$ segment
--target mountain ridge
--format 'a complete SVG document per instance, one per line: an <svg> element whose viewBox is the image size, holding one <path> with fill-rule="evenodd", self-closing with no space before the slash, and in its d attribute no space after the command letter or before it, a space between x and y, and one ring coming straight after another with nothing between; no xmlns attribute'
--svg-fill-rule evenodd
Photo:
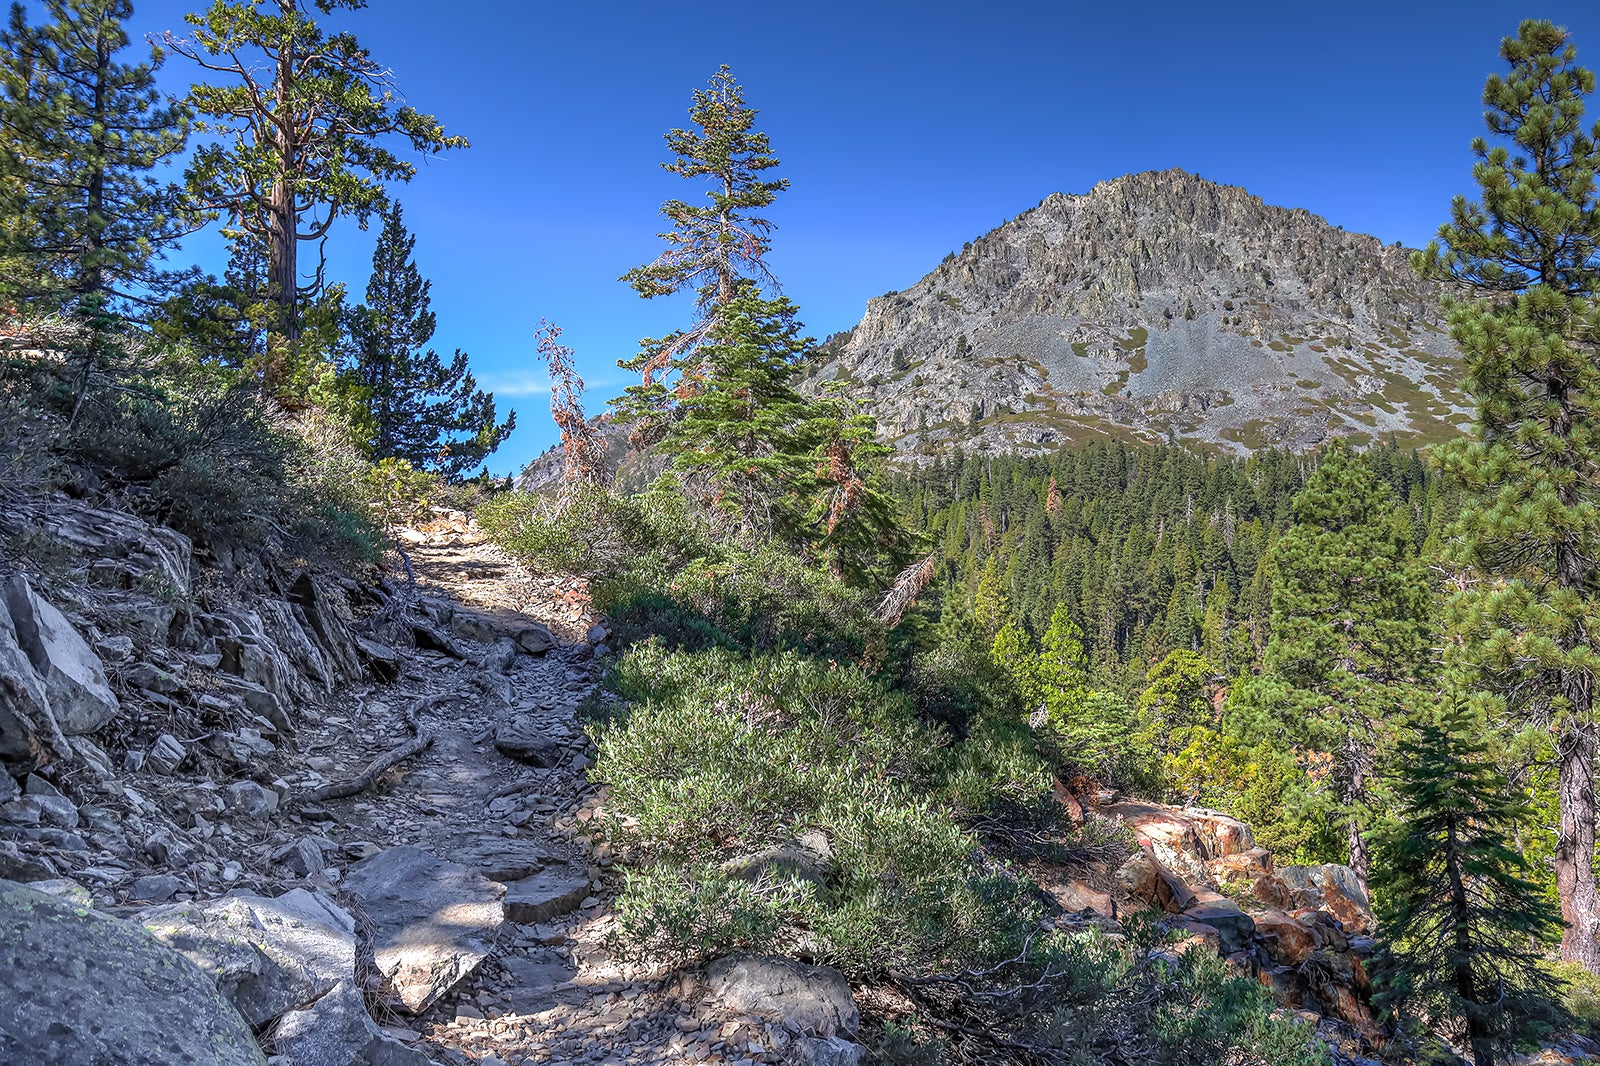
<svg viewBox="0 0 1600 1066"><path fill-rule="evenodd" d="M1440 287L1411 271L1408 250L1334 225L1304 209L1277 207L1242 189L1172 168L1110 178L1082 194L1056 193L966 245L908 289L873 298L856 328L829 343L810 369L812 383L838 379L871 404L886 437L914 456L967 445L1028 453L1105 436L1192 443L1237 454L1270 445L1307 449L1338 435L1359 444L1390 437L1419 445L1449 438L1462 431L1471 411L1459 388L1460 362L1439 307Z"/></svg>

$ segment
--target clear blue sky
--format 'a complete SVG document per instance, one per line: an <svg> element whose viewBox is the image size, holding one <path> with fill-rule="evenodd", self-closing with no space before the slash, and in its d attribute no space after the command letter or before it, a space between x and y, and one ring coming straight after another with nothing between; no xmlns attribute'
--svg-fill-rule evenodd
<svg viewBox="0 0 1600 1066"><path fill-rule="evenodd" d="M685 323L686 305L638 299L617 277L658 253L659 202L692 191L661 169L663 132L684 122L691 91L727 62L744 84L793 186L775 207L774 268L816 337L853 326L869 297L911 285L950 251L1056 191L1079 192L1125 172L1178 166L1393 242L1424 243L1445 215L1450 195L1471 190L1468 140L1480 132L1482 80L1499 66L1497 43L1525 17L1548 17L1571 28L1583 62L1600 67L1600 4L1587 0L1521 4L1483 0L1347 0L1312 4L1155 2L810 2L785 5L487 0L372 0L369 10L338 16L394 74L408 101L472 140L472 148L427 162L409 187L399 188L424 274L433 278L438 347L467 349L479 378L519 412L520 428L491 464L498 473L517 468L556 439L530 337L540 317L562 324L590 384L591 413L623 384L615 360L633 354L636 340ZM346 224L331 246L331 270L360 298L374 236ZM199 0L135 0L135 35L175 28ZM177 57L163 74L174 89L190 78Z"/></svg>

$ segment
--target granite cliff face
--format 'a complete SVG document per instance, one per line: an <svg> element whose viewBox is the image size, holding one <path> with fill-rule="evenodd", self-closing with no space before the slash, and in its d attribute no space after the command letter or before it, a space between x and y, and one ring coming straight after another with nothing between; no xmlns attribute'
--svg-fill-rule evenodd
<svg viewBox="0 0 1600 1066"><path fill-rule="evenodd" d="M1404 443L1425 444L1461 433L1471 413L1459 389L1459 357L1445 330L1437 286L1414 275L1405 249L1337 228L1305 211L1270 206L1241 188L1219 185L1179 170L1133 174L1099 184L1083 196L1056 194L955 253L910 289L872 299L858 327L827 345L812 380L843 379L871 400L885 435L911 455L975 443L996 449L1038 451L1109 435L1154 441L1180 440L1233 452L1271 445L1305 448L1337 435L1362 443L1392 436Z"/></svg>

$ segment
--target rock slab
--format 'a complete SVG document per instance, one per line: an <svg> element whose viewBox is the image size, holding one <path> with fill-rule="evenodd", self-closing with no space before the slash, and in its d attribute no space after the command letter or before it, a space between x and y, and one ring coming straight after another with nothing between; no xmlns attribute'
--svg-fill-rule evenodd
<svg viewBox="0 0 1600 1066"><path fill-rule="evenodd" d="M62 732L68 736L91 733L109 722L120 710L119 702L110 687L100 659L59 611L32 591L24 575L14 573L0 591L18 643L43 685L51 711Z"/></svg>
<svg viewBox="0 0 1600 1066"><path fill-rule="evenodd" d="M0 881L0 1062L53 1066L116 1063L126 1066L263 1066L265 1060L246 1021L200 969L139 926L10 882Z"/></svg>
<svg viewBox="0 0 1600 1066"><path fill-rule="evenodd" d="M373 928L372 938L375 963L405 1010L419 1014L476 970L490 953L490 943L505 918L505 888L469 868L411 846L392 847L352 866L344 884L358 899Z"/></svg>
<svg viewBox="0 0 1600 1066"><path fill-rule="evenodd" d="M807 1034L823 1038L854 1035L861 1020L848 981L838 970L824 966L809 966L781 956L732 955L717 960L708 967L707 975L712 993L730 1010L768 1015Z"/></svg>

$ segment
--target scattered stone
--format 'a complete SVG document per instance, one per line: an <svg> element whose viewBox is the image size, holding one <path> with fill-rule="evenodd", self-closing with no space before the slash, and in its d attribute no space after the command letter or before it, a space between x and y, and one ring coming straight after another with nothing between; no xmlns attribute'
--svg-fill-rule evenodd
<svg viewBox="0 0 1600 1066"><path fill-rule="evenodd" d="M507 882L505 887L504 909L506 920L524 925L537 924L578 909L590 895L591 883L589 878L565 868L556 868L543 871L532 876Z"/></svg>
<svg viewBox="0 0 1600 1066"><path fill-rule="evenodd" d="M773 846L753 855L736 858L724 865L723 870L730 877L747 881L804 881L820 887L824 884L832 868L833 851L826 834L813 828L792 840Z"/></svg>
<svg viewBox="0 0 1600 1066"><path fill-rule="evenodd" d="M131 637L124 635L97 638L92 645L97 655L105 662L121 663L126 661L132 657L134 650L134 643Z"/></svg>
<svg viewBox="0 0 1600 1066"><path fill-rule="evenodd" d="M8 773L0 772L0 804L9 802L21 795L21 790L16 781Z"/></svg>
<svg viewBox="0 0 1600 1066"><path fill-rule="evenodd" d="M859 1045L837 1036L823 1038L805 1037L796 1040L791 1049L792 1061L796 1066L860 1066L866 1049Z"/></svg>
<svg viewBox="0 0 1600 1066"><path fill-rule="evenodd" d="M371 926L375 963L404 1008L413 1014L422 1012L476 970L491 950L488 943L506 916L501 901L507 889L460 864L448 862L413 846L392 847L351 867L344 884L357 897Z"/></svg>
<svg viewBox="0 0 1600 1066"><path fill-rule="evenodd" d="M169 695L182 691L185 687L180 679L151 663L138 663L122 671L121 677L124 682L134 687L157 693Z"/></svg>
<svg viewBox="0 0 1600 1066"><path fill-rule="evenodd" d="M859 1027L860 1016L847 980L838 970L823 966L808 966L780 956L733 955L714 961L706 971L711 991L730 1010L770 1016L778 1022L815 1036L854 1035Z"/></svg>
<svg viewBox="0 0 1600 1066"><path fill-rule="evenodd" d="M554 645L554 639L547 629L541 626L530 626L520 630L515 634L514 639L524 652L530 655L541 655L550 650Z"/></svg>
<svg viewBox="0 0 1600 1066"><path fill-rule="evenodd" d="M514 714L496 724L494 743L497 750L508 756L541 768L553 768L559 765L567 754L565 738L553 736L530 715Z"/></svg>
<svg viewBox="0 0 1600 1066"><path fill-rule="evenodd" d="M153 771L165 775L172 775L187 757L187 750L180 741L168 734L160 734L146 756L146 760Z"/></svg>
<svg viewBox="0 0 1600 1066"><path fill-rule="evenodd" d="M265 817L277 809L279 802L279 797L277 792L252 781L240 781L229 785L226 790L226 803L229 810L247 817Z"/></svg>
<svg viewBox="0 0 1600 1066"><path fill-rule="evenodd" d="M185 882L178 877L168 874L161 875L149 875L138 878L129 887L128 896L130 900L153 903L164 903L186 887Z"/></svg>
<svg viewBox="0 0 1600 1066"><path fill-rule="evenodd" d="M192 962L163 944L139 926L10 882L0 882L0 1061L43 1066L77 1066L94 1063L125 1063L143 1066L264 1066L265 1060L246 1021Z"/></svg>

